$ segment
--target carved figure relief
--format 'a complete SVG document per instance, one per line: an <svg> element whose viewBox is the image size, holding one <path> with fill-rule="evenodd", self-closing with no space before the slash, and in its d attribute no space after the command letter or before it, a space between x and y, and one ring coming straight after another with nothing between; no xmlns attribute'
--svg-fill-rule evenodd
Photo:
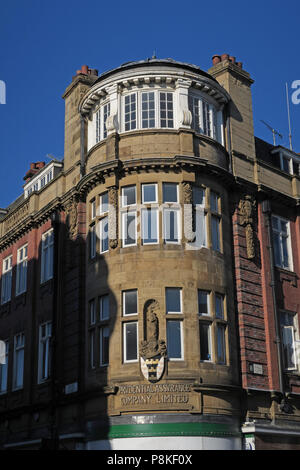
<svg viewBox="0 0 300 470"><path fill-rule="evenodd" d="M144 309L144 335L145 339L140 343L141 369L144 377L151 382L157 382L163 374L165 362L165 357L167 353L165 341L159 339L159 307L158 302L153 299L149 299L145 304Z"/></svg>
<svg viewBox="0 0 300 470"><path fill-rule="evenodd" d="M241 200L239 204L240 218L240 222L245 228L247 252L248 259L253 259L255 256L255 242L253 226L254 220L254 214L255 202L250 195L246 195L244 199Z"/></svg>
<svg viewBox="0 0 300 470"><path fill-rule="evenodd" d="M109 207L108 221L109 233L109 245L111 249L115 249L118 245L118 187L110 187L108 191Z"/></svg>
<svg viewBox="0 0 300 470"><path fill-rule="evenodd" d="M66 215L66 223L70 239L74 239L77 234L77 202L75 197L72 197L67 203L65 207Z"/></svg>
<svg viewBox="0 0 300 470"><path fill-rule="evenodd" d="M193 242L195 237L194 234L194 224L195 224L192 204L193 202L193 197L192 184L189 182L183 182L182 185L183 200L184 208L184 231L185 239L186 243Z"/></svg>

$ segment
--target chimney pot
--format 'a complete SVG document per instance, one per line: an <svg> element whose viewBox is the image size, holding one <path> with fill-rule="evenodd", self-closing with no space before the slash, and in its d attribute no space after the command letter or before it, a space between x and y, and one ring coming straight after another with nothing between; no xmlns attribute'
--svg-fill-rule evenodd
<svg viewBox="0 0 300 470"><path fill-rule="evenodd" d="M231 62L235 64L236 60L236 57L230 56L229 59Z"/></svg>
<svg viewBox="0 0 300 470"><path fill-rule="evenodd" d="M223 54L222 53L221 58L222 61L229 60L229 55L227 54Z"/></svg>
<svg viewBox="0 0 300 470"><path fill-rule="evenodd" d="M86 76L88 73L88 66L87 65L83 65L81 68L81 73L85 74Z"/></svg>
<svg viewBox="0 0 300 470"><path fill-rule="evenodd" d="M212 61L213 65L214 65L221 62L221 56L219 55L215 55L212 57Z"/></svg>

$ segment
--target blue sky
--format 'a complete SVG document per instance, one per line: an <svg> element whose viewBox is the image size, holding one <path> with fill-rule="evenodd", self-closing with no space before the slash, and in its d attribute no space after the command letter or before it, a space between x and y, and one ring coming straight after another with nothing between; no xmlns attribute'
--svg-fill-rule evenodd
<svg viewBox="0 0 300 470"><path fill-rule="evenodd" d="M272 133L260 122L261 118L271 124L285 136L276 142L288 147L288 127L285 85L300 79L299 60L299 30L300 8L298 1L216 1L212 2L165 0L115 2L67 0L11 0L0 4L0 80L5 81L7 89L7 103L0 106L0 153L1 161L0 184L0 207L5 207L22 193L23 177L32 161L47 160L47 153L62 159L64 142L64 103L61 97L76 71L84 64L98 69L100 73L118 66L123 62L151 57L155 49L157 58L171 57L176 60L193 63L206 71L211 65L211 59L214 54L228 53L237 57L256 82L252 85L255 135L272 143ZM300 153L300 105L291 105L294 150Z"/></svg>

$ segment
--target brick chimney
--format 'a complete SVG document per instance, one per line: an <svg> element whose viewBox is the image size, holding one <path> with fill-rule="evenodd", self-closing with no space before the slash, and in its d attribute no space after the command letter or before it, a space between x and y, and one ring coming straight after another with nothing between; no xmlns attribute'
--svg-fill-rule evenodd
<svg viewBox="0 0 300 470"><path fill-rule="evenodd" d="M42 168L45 166L45 162L38 161L40 162L33 162L30 164L30 168L26 173L23 179L27 182Z"/></svg>

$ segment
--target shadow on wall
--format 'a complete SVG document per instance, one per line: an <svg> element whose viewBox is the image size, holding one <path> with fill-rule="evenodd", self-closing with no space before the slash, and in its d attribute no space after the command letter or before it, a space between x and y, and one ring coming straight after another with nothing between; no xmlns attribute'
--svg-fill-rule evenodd
<svg viewBox="0 0 300 470"><path fill-rule="evenodd" d="M112 331L116 319L117 303L106 281L108 269L104 258L98 254L96 261L105 275L103 285L99 286L99 293L94 297L95 304L94 319L88 307L90 299L86 298L86 270L89 248L84 228L73 237L70 233L70 219L64 223L62 214L54 214L51 223L33 230L6 250L5 257L13 253L16 260L16 250L28 243L27 277L24 292L16 295L17 278L24 274L20 274L20 267L13 265L11 280L11 299L0 305L0 339L8 343L7 365L0 365L0 448L26 448L50 450L84 448L84 441L95 436L104 440L108 439L109 423L107 412L107 366L100 366L100 335L104 328ZM99 316L99 296L104 293L109 296L109 318L102 322ZM50 229L52 224L53 240L49 239L46 244L41 242L36 250L32 245L37 231L38 239ZM50 259L53 250L53 277L45 267ZM0 281L1 293L5 282L3 275ZM42 269L47 279L41 282ZM106 349L107 342L101 346Z"/></svg>

